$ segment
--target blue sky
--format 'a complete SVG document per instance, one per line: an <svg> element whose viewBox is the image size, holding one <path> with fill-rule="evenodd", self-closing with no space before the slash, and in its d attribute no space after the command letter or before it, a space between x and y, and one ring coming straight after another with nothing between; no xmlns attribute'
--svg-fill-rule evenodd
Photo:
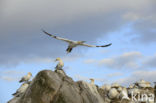
<svg viewBox="0 0 156 103"><path fill-rule="evenodd" d="M83 0L76 1L70 0L65 0L61 1L57 0L46 0L48 1L36 0L33 1L29 0L17 0L13 1L3 0L0 4L0 12L1 16L0 20L1 24L0 37L0 44L1 50L0 57L0 83L1 81L0 90L0 102L4 103L13 97L11 96L21 84L18 83L19 79L28 72L32 72L34 77L40 71L46 69L54 70L56 64L54 61L56 57L61 57L65 64L64 68L65 72L75 80L83 80L89 82L89 78L95 78L95 83L100 86L106 83L109 84L116 82L126 86L139 80L144 79L151 82L151 83L155 81L156 69L155 71L156 63L156 50L155 46L156 42L156 19L155 7L156 1L152 0L120 0L116 1L112 0L95 0L97 1ZM112 46L105 48L96 48L78 47L73 49L72 53L67 55L65 51L67 44L49 37L40 31L42 28L51 33L55 33L55 35L75 40L84 40L91 44L100 45L110 43L112 43Z"/></svg>

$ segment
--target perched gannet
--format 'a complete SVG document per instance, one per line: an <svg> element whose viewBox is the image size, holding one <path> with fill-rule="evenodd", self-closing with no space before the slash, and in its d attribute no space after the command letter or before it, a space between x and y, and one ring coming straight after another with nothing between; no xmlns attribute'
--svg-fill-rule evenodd
<svg viewBox="0 0 156 103"><path fill-rule="evenodd" d="M137 82L134 84L140 87L140 88L144 88L151 87L151 83L144 80L141 80Z"/></svg>
<svg viewBox="0 0 156 103"><path fill-rule="evenodd" d="M51 34L50 34L44 30L42 30L44 33L56 39L64 41L68 43L69 44L67 50L66 48L67 53L70 53L74 47L78 46L78 45L90 47L107 47L111 45L111 42L110 44L98 46L94 45L90 45L83 43L86 41L75 41L63 38L56 36L55 36Z"/></svg>
<svg viewBox="0 0 156 103"><path fill-rule="evenodd" d="M108 93L108 97L111 99L117 98L119 94L119 93L116 88L111 88Z"/></svg>
<svg viewBox="0 0 156 103"><path fill-rule="evenodd" d="M117 91L120 92L123 90L123 86L122 88L121 86L117 88Z"/></svg>
<svg viewBox="0 0 156 103"><path fill-rule="evenodd" d="M130 100L130 98L128 96L128 92L126 88L125 89L124 87L120 93L120 95L122 100L125 99Z"/></svg>
<svg viewBox="0 0 156 103"><path fill-rule="evenodd" d="M90 84L94 85L94 79L91 78L90 81L91 81Z"/></svg>
<svg viewBox="0 0 156 103"><path fill-rule="evenodd" d="M129 85L128 89L129 88L130 89L134 88L134 85L133 84Z"/></svg>
<svg viewBox="0 0 156 103"><path fill-rule="evenodd" d="M56 58L55 62L56 61L59 61L56 67L54 68L57 70L62 69L62 68L64 65L63 60L62 62L61 58Z"/></svg>
<svg viewBox="0 0 156 103"><path fill-rule="evenodd" d="M24 83L19 87L21 88L17 89L16 93L12 94L13 96L17 96L17 97L21 95L21 94L25 92L29 85L28 83Z"/></svg>
<svg viewBox="0 0 156 103"><path fill-rule="evenodd" d="M113 88L119 88L121 86L117 83L114 83L110 86Z"/></svg>
<svg viewBox="0 0 156 103"><path fill-rule="evenodd" d="M107 92L111 89L111 85L107 84L103 85L101 88L105 91Z"/></svg>
<svg viewBox="0 0 156 103"><path fill-rule="evenodd" d="M28 74L23 77L22 78L19 82L22 83L20 82L25 82L26 81L27 83L32 76L32 73L28 72Z"/></svg>

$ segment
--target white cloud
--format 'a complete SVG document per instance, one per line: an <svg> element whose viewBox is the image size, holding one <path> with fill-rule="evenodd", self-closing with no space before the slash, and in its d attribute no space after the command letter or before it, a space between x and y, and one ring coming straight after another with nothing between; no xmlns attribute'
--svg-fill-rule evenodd
<svg viewBox="0 0 156 103"><path fill-rule="evenodd" d="M10 76L0 76L0 79L10 82L17 81L21 78Z"/></svg>
<svg viewBox="0 0 156 103"><path fill-rule="evenodd" d="M142 41L155 42L155 32L151 32L155 27L155 4L156 4L155 0L116 0L118 1L112 0L80 0L76 1L70 0L65 0L61 1L57 0L44 0L46 1L40 0L16 0L12 1L8 0L3 0L0 4L0 12L1 16L0 23L1 30L0 33L0 41L1 41L0 45L1 49L0 60L0 65L16 65L24 60L29 60L27 61L35 60L34 56L36 56L35 58L41 58L41 60L46 59L45 61L49 61L48 57L53 56L52 58L54 58L61 55L62 56L66 47L59 42L53 41L41 33L40 29L45 28L48 32L53 33L58 33L58 35L62 35L70 39L79 40L87 40L90 42L95 42L99 38L103 36L107 36L109 32L113 32L120 29L124 25L129 23L129 19L135 20L139 19L143 17L143 21L137 22L134 26L134 30L138 33L139 37L138 39ZM131 63L128 65L136 65Z"/></svg>
<svg viewBox="0 0 156 103"><path fill-rule="evenodd" d="M3 70L5 71L1 71L0 74L0 79L3 80L10 82L17 81L22 77L22 75L26 74L25 73L20 71L10 70Z"/></svg>
<svg viewBox="0 0 156 103"><path fill-rule="evenodd" d="M134 21L138 20L139 18L140 20L140 15L136 13L132 12L129 12L123 15L123 19Z"/></svg>
<svg viewBox="0 0 156 103"><path fill-rule="evenodd" d="M109 68L118 69L123 69L126 68L124 69L130 68L134 69L138 68L139 65L137 64L137 60L139 60L142 56L140 52L128 52L126 53L125 53L121 55L115 57L103 59L98 62L98 65L103 66L105 66Z"/></svg>
<svg viewBox="0 0 156 103"><path fill-rule="evenodd" d="M156 55L147 56L142 54L141 52L134 51L132 52L126 52L120 55L112 57L107 58L100 60L91 59L91 58L84 61L84 63L89 64L97 64L98 66L102 66L106 67L110 69L149 69L156 68L156 62L155 64L156 59Z"/></svg>
<svg viewBox="0 0 156 103"><path fill-rule="evenodd" d="M142 71L136 71L132 73L133 74L128 77L118 80L116 81L119 83L123 85L127 86L133 83L135 83L135 82L140 80L143 79L152 83L152 85L154 81L155 83L156 70L146 71L148 70L144 71L146 70Z"/></svg>
<svg viewBox="0 0 156 103"><path fill-rule="evenodd" d="M21 71L10 70L6 70L0 73L3 73L1 74L10 75L20 75L25 73Z"/></svg>

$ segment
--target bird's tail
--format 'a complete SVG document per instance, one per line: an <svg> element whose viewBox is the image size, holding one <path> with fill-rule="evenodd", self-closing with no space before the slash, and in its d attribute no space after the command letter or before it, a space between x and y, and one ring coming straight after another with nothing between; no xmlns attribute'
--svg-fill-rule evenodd
<svg viewBox="0 0 156 103"><path fill-rule="evenodd" d="M12 94L13 96L17 95L17 92Z"/></svg>

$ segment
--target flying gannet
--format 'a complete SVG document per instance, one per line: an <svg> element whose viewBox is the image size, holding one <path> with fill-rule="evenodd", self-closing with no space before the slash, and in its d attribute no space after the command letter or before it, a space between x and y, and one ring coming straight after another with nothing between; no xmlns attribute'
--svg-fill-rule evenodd
<svg viewBox="0 0 156 103"><path fill-rule="evenodd" d="M21 95L21 94L25 92L29 85L28 83L24 83L19 87L21 88L17 89L16 93L13 93L12 95L17 97Z"/></svg>
<svg viewBox="0 0 156 103"><path fill-rule="evenodd" d="M74 47L78 46L81 45L79 46L93 47L107 47L113 44L109 43L111 44L109 44L98 46L94 45L90 45L83 43L86 41L75 41L64 38L63 38L50 34L44 30L42 30L44 33L56 39L64 41L68 43L68 48L66 49L67 53L70 53Z"/></svg>
<svg viewBox="0 0 156 103"><path fill-rule="evenodd" d="M28 72L28 74L22 77L20 81L19 80L20 84L22 82L28 82L31 77L32 77L32 73Z"/></svg>
<svg viewBox="0 0 156 103"><path fill-rule="evenodd" d="M62 62L61 58L56 58L55 62L56 61L58 61L58 63L56 67L54 68L57 70L63 69L62 68L64 65L63 60Z"/></svg>

